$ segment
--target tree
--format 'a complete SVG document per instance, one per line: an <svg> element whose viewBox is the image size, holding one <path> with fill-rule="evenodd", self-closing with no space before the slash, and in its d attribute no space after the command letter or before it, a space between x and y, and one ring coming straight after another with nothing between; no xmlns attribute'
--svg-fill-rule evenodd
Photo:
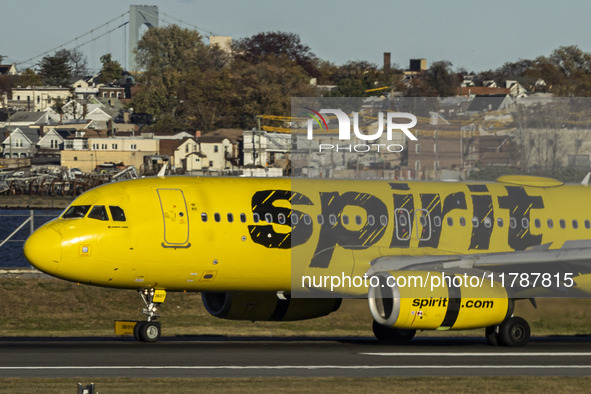
<svg viewBox="0 0 591 394"><path fill-rule="evenodd" d="M68 50L68 60L70 65L72 69L72 75L77 78L81 78L87 76L88 74L87 60L80 50L76 49L71 49L73 50Z"/></svg>
<svg viewBox="0 0 591 394"><path fill-rule="evenodd" d="M121 65L118 61L112 60L110 53L101 56L100 60L102 64L102 68L100 74L100 83L106 83L120 79L122 75L123 69Z"/></svg>
<svg viewBox="0 0 591 394"><path fill-rule="evenodd" d="M199 63L201 59L198 55L206 50L205 44L202 41L202 37L197 31L181 28L176 25L170 25L165 27L149 29L142 37L138 44L136 60L139 66L143 68L150 77L154 77L158 75L172 70L179 71L186 70Z"/></svg>
<svg viewBox="0 0 591 394"><path fill-rule="evenodd" d="M301 42L299 36L293 33L277 32L263 32L255 35L251 37L238 40L233 46L233 50L237 59L244 60L252 64L259 64L262 62L268 62L274 58L281 57L285 57L296 64L303 68L310 76L317 77L319 74L316 68L316 57L311 51L309 47Z"/></svg>
<svg viewBox="0 0 591 394"><path fill-rule="evenodd" d="M427 72L426 80L431 89L437 92L439 97L445 97L456 96L459 85L457 74L451 70L452 63L448 61L435 61L431 66Z"/></svg>
<svg viewBox="0 0 591 394"><path fill-rule="evenodd" d="M47 56L43 58L39 64L39 73L44 83L44 84L52 86L64 86L68 84L69 80L72 76L72 69L69 63L69 56L67 50L60 50L53 55L55 56Z"/></svg>
<svg viewBox="0 0 591 394"><path fill-rule="evenodd" d="M55 99L51 108L58 114L60 115L60 123L62 122L64 113L64 107L66 103L59 97L56 99Z"/></svg>
<svg viewBox="0 0 591 394"><path fill-rule="evenodd" d="M25 87L28 86L38 86L42 85L42 81L40 76L33 70L29 68L27 68L18 76L17 81L17 85Z"/></svg>

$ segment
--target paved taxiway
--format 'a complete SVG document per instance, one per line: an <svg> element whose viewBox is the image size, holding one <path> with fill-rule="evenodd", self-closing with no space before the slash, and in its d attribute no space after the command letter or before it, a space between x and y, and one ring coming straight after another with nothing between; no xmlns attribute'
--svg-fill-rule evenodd
<svg viewBox="0 0 591 394"><path fill-rule="evenodd" d="M331 376L365 377L370 376L456 376L543 375L580 376L591 375L591 337L564 337L536 338L525 348L491 347L480 338L416 338L411 345L385 345L368 338L271 338L183 337L179 338L164 338L156 344L139 343L127 338L0 338L0 377L176 377Z"/></svg>

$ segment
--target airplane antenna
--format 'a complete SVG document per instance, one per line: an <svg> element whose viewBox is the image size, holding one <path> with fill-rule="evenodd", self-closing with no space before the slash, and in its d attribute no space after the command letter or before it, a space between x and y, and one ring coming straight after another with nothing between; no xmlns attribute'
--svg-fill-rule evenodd
<svg viewBox="0 0 591 394"><path fill-rule="evenodd" d="M166 172L167 167L167 163L165 162L161 168L157 176L160 177L164 177Z"/></svg>
<svg viewBox="0 0 591 394"><path fill-rule="evenodd" d="M588 172L582 181L581 184L587 186L589 185L589 181L591 177L591 172Z"/></svg>

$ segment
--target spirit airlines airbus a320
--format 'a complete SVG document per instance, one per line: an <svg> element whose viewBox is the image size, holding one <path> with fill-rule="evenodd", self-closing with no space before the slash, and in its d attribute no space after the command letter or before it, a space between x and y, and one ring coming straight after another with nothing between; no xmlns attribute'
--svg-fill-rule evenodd
<svg viewBox="0 0 591 394"><path fill-rule="evenodd" d="M531 331L526 321L513 315L514 300L546 296L582 296L588 294L591 248L591 189L584 185L566 185L547 177L503 176L495 182L421 182L205 177L154 177L114 183L95 188L78 197L61 216L36 230L26 242L24 253L34 267L56 277L80 283L138 291L146 305L143 312L148 318L133 325L136 339L154 343L160 336L157 308L168 292L185 291L200 292L207 311L216 317L228 319L281 321L315 318L337 311L343 296L368 297L376 337L381 340L410 340L417 330L447 330L483 328L490 344L521 346L528 342Z"/></svg>

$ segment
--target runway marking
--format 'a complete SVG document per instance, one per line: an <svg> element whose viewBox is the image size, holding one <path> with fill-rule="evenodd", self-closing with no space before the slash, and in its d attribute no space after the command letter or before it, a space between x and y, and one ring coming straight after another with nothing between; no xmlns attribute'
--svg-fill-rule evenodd
<svg viewBox="0 0 591 394"><path fill-rule="evenodd" d="M500 352L494 353L489 353L467 352L462 353L440 352L431 353L419 352L414 353L410 352L368 352L366 353L359 353L360 355L383 356L397 356L401 357L416 356L423 356L421 357L432 356L459 357L522 357L535 356L533 357L542 356L567 357L578 356L591 356L591 352L520 352L504 353Z"/></svg>
<svg viewBox="0 0 591 394"><path fill-rule="evenodd" d="M140 370L171 370L175 369L182 370L276 370L284 370L293 369L297 370L334 369L350 370L357 369L365 370L366 369L591 369L591 365L411 365L407 366L397 365L288 365L270 366L266 365L258 366L235 366L230 365L226 366L42 366L0 367L0 371L19 370L131 370L135 369Z"/></svg>

